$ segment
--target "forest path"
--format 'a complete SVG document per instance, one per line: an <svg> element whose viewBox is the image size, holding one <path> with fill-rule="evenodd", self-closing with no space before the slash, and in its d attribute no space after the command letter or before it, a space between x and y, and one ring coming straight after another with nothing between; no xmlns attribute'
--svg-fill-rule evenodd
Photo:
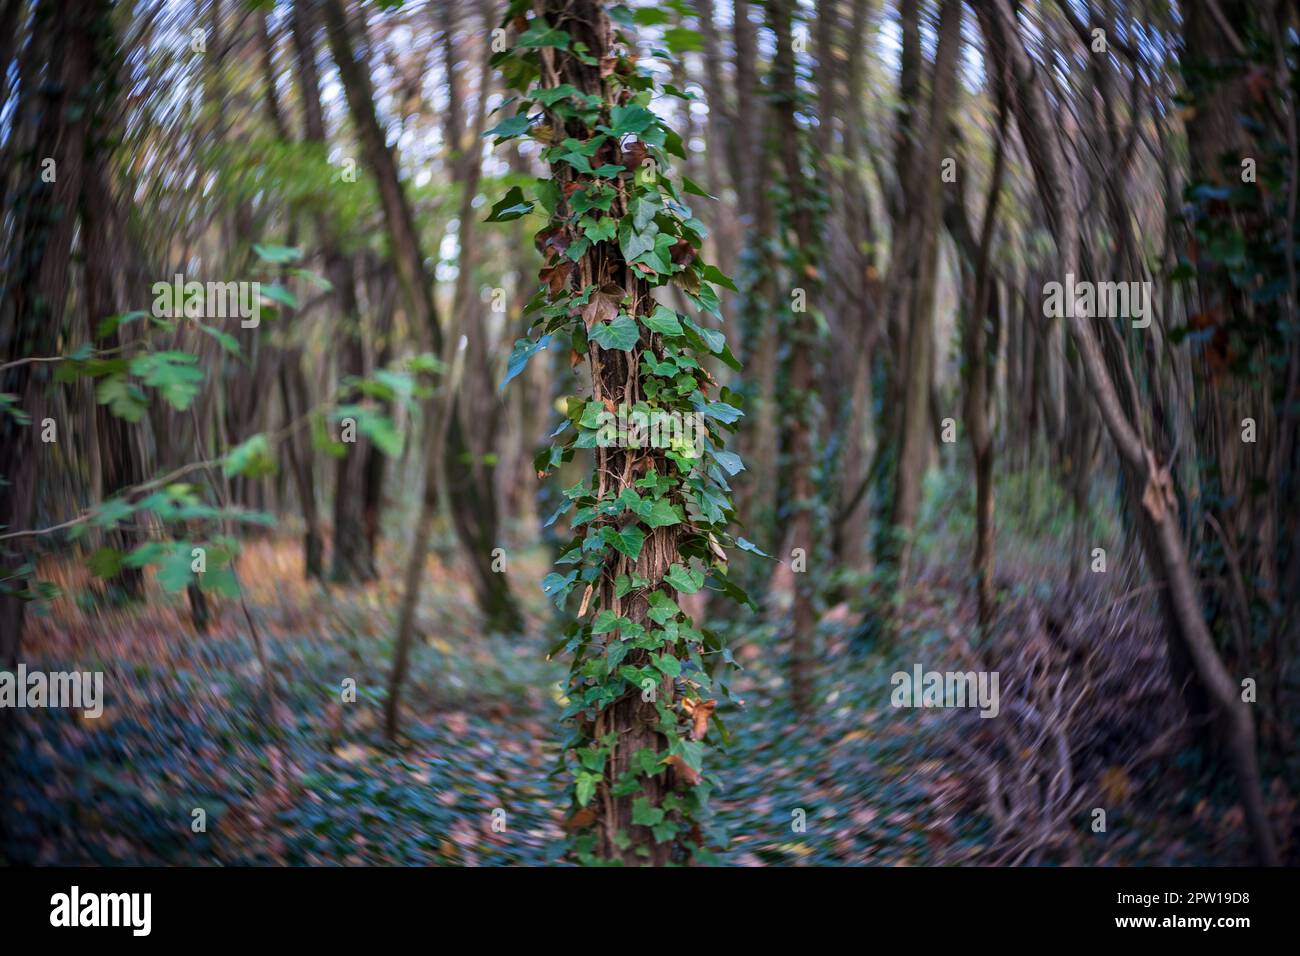
<svg viewBox="0 0 1300 956"><path fill-rule="evenodd" d="M151 592L149 604L87 619L65 600L32 629L28 667L105 670L105 713L99 720L60 710L16 712L14 760L4 769L0 808L11 830L0 858L29 863L202 863L543 864L560 854L568 799L565 777L557 776L559 689L565 666L544 660L546 610L532 606L535 637L513 641L483 636L464 613L463 582L431 559L431 585L421 610L424 638L414 650L400 748L385 747L380 731L396 600L391 576L364 588L322 593L294 576L292 542L251 542L241 562L251 602L289 719L274 728L266 719L256 656L238 606L224 606L208 635L193 635L182 603ZM742 667L731 688L745 706L721 708L732 739L706 766L720 781L712 803L728 842L719 861L736 865L914 865L974 862L990 837L977 782L956 773L942 731L952 712L892 708L890 674L915 662L939 668L950 660L967 599L941 582L914 599L893 648L852 647L857 621L841 607L826 613L819 630L818 706L811 716L797 720L786 702L782 635L772 625L738 620L733 641ZM1186 862L1200 855L1164 830L1188 823L1177 818L1114 837L1115 862ZM1202 800L1193 812L1205 837L1233 826ZM356 681L356 701L342 702L346 680ZM195 810L203 810L206 830L195 832Z"/></svg>

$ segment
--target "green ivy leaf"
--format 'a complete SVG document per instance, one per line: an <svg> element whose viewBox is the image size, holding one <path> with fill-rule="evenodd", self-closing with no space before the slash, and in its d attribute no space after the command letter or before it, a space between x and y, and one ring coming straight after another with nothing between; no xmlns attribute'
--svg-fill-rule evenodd
<svg viewBox="0 0 1300 956"><path fill-rule="evenodd" d="M675 312L662 305L658 305L651 315L642 317L643 323L654 332L666 335L675 336L682 334L682 327Z"/></svg>
<svg viewBox="0 0 1300 956"><path fill-rule="evenodd" d="M648 597L648 617L657 624L664 625L680 612L680 607L664 591L654 591Z"/></svg>
<svg viewBox="0 0 1300 956"><path fill-rule="evenodd" d="M602 776L585 771L578 773L575 791L579 805L585 807L590 801L594 795L596 787L602 778Z"/></svg>
<svg viewBox="0 0 1300 956"><path fill-rule="evenodd" d="M655 666L666 676L670 678L675 678L681 674L681 663L677 658L670 654L663 654L655 655Z"/></svg>
<svg viewBox="0 0 1300 956"><path fill-rule="evenodd" d="M597 323L588 333L589 340L607 350L633 351L640 339L639 327L629 315L622 314L611 323Z"/></svg>
<svg viewBox="0 0 1300 956"><path fill-rule="evenodd" d="M654 501L645 514L641 516L641 520L650 528L654 528L670 526L680 523L682 519L677 509L665 497Z"/></svg>
<svg viewBox="0 0 1300 956"><path fill-rule="evenodd" d="M704 576L702 572L690 569L679 563L674 563L670 568L664 579L665 582L680 592L690 594L697 593L704 585Z"/></svg>
<svg viewBox="0 0 1300 956"><path fill-rule="evenodd" d="M662 822L665 814L662 809L652 806L648 797L644 796L635 797L633 804L632 823L638 825L653 826Z"/></svg>
<svg viewBox="0 0 1300 956"><path fill-rule="evenodd" d="M645 534L640 528L634 525L630 525L622 530L607 526L600 528L601 539L634 561L638 559L645 539Z"/></svg>
<svg viewBox="0 0 1300 956"><path fill-rule="evenodd" d="M516 340L507 364L507 372L498 389L503 390L510 381L524 370L532 356L548 347L551 340L551 336L544 336L536 342L525 338Z"/></svg>
<svg viewBox="0 0 1300 956"><path fill-rule="evenodd" d="M96 386L95 393L98 404L107 405L111 414L128 422L137 423L142 420L147 409L147 401L142 390L120 373L103 378Z"/></svg>
<svg viewBox="0 0 1300 956"><path fill-rule="evenodd" d="M606 129L613 135L619 137L631 134L640 134L655 122L656 118L652 112L645 107L638 104L633 103L627 105L614 107L611 111L611 127L600 127Z"/></svg>
<svg viewBox="0 0 1300 956"><path fill-rule="evenodd" d="M569 48L570 36L565 30L551 28L543 19L538 18L531 23L527 30L520 34L515 44L519 49L535 49L547 47L565 49Z"/></svg>
<svg viewBox="0 0 1300 956"><path fill-rule="evenodd" d="M520 218L533 210L533 203L525 199L520 187L514 185L500 201L493 206L490 214L485 221L490 222L505 222Z"/></svg>

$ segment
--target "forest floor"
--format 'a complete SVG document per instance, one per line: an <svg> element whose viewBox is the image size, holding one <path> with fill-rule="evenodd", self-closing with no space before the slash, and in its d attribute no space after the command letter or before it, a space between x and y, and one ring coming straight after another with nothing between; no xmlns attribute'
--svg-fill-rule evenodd
<svg viewBox="0 0 1300 956"><path fill-rule="evenodd" d="M557 860L564 846L565 779L552 775L558 755L561 663L545 661L549 610L536 587L546 559L540 549L519 559L511 577L528 604L531 637L508 642L477 632L464 579L431 555L398 749L383 745L382 714L400 577L393 565L373 585L328 589L304 581L295 540L249 541L239 562L249 604L266 646L281 699L281 717L267 719L256 653L238 601L221 604L208 635L193 633L184 600L169 598L150 580L148 602L127 610L83 612L69 596L58 600L28 628L28 669L104 669L106 706L98 720L59 710L17 711L15 744L0 801L10 840L0 859L40 864L539 864ZM722 711L732 741L711 766L721 783L713 802L727 839L721 862L745 866L831 864L916 865L988 862L991 823L981 806L982 790L953 758L948 712L891 708L889 676L898 661L932 660L972 614L959 581L937 572L919 582L889 655L853 639L861 617L840 604L821 620L817 711L801 721L787 707L779 627L756 617L735 623L740 671L731 688L745 706ZM1127 865L1250 862L1239 815L1210 773L1184 753L1138 780L1106 778L1113 797L1109 832L1093 834L1083 813L1061 861ZM87 583L66 566L44 569L71 595L85 592ZM356 680L356 702L341 703L344 679ZM505 810L505 831L492 828L497 809ZM800 809L807 819L803 833L791 826ZM196 809L206 817L206 831L195 832Z"/></svg>

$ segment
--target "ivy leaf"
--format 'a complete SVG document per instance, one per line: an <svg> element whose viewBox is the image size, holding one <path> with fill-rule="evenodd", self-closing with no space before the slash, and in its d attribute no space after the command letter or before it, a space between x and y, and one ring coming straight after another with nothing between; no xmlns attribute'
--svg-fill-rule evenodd
<svg viewBox="0 0 1300 956"><path fill-rule="evenodd" d="M255 243L253 247L254 252L262 259L270 263L279 264L294 261L302 257L303 253L301 249L285 246Z"/></svg>
<svg viewBox="0 0 1300 956"><path fill-rule="evenodd" d="M524 370L532 356L538 352L546 349L551 341L551 336L547 335L535 342L527 338L523 338L516 341L507 365L507 372L498 389L503 390L510 381Z"/></svg>
<svg viewBox="0 0 1300 956"><path fill-rule="evenodd" d="M598 614L593 623L592 634L595 635L607 633L618 629L618 624L620 617L613 611L609 609L605 609Z"/></svg>
<svg viewBox="0 0 1300 956"><path fill-rule="evenodd" d="M579 95L579 90L570 84L562 84L555 87L534 91L533 98L547 108L552 106L561 99Z"/></svg>
<svg viewBox="0 0 1300 956"><path fill-rule="evenodd" d="M665 592L657 590L651 593L648 598L648 617L657 624L665 626L674 616L680 612L680 607Z"/></svg>
<svg viewBox="0 0 1300 956"><path fill-rule="evenodd" d="M562 161L567 163L580 173L586 175L592 175L594 171L591 166L587 156L575 151L569 151L558 156L557 160Z"/></svg>
<svg viewBox="0 0 1300 956"><path fill-rule="evenodd" d="M703 279L733 291L739 291L736 285L728 276L715 266L711 265L705 265L701 274Z"/></svg>
<svg viewBox="0 0 1300 956"><path fill-rule="evenodd" d="M597 783L601 780L601 776L585 771L578 773L575 791L577 799L580 805L585 807L590 801L594 795Z"/></svg>
<svg viewBox="0 0 1300 956"><path fill-rule="evenodd" d="M136 568L141 568L158 561L166 552L166 546L160 541L148 541L136 548L125 556L122 563L127 567Z"/></svg>
<svg viewBox="0 0 1300 956"><path fill-rule="evenodd" d="M695 182L688 177L683 176L682 181L685 192L713 200L718 198L710 194Z"/></svg>
<svg viewBox="0 0 1300 956"><path fill-rule="evenodd" d="M710 353L717 354L726 346L725 335L720 331L703 327L688 318L685 326L696 334Z"/></svg>
<svg viewBox="0 0 1300 956"><path fill-rule="evenodd" d="M580 223L585 236L592 242L597 242L612 239L616 235L617 225L616 221L610 217L605 217L599 220L586 217Z"/></svg>
<svg viewBox="0 0 1300 956"><path fill-rule="evenodd" d="M201 330L215 339L221 346L224 350L233 354L238 354L241 350L237 339L225 332L216 328L202 323L198 323Z"/></svg>
<svg viewBox="0 0 1300 956"><path fill-rule="evenodd" d="M645 539L645 534L640 528L634 525L630 525L622 530L607 526L601 528L601 538L620 552L634 561L638 559Z"/></svg>
<svg viewBox="0 0 1300 956"><path fill-rule="evenodd" d="M648 527L652 528L671 526L681 522L681 518L676 508L666 498L660 498L654 502L645 515L640 518Z"/></svg>
<svg viewBox="0 0 1300 956"><path fill-rule="evenodd" d="M690 569L679 563L673 563L664 578L665 582L680 592L690 594L696 593L704 586L704 576L702 572Z"/></svg>
<svg viewBox="0 0 1300 956"><path fill-rule="evenodd" d="M619 233L620 248L628 262L632 262L642 255L655 250L659 231L658 227L652 219L640 228L634 222L630 223L625 218L620 226Z"/></svg>
<svg viewBox="0 0 1300 956"><path fill-rule="evenodd" d="M679 55L686 52L699 52L704 49L703 40L699 32L685 27L677 26L664 31L664 40L670 50L675 54Z"/></svg>
<svg viewBox="0 0 1300 956"><path fill-rule="evenodd" d="M97 384L95 392L97 402L102 405L107 405L111 414L133 424L141 421L147 409L147 402L144 394L140 388L131 382L124 375L116 374L105 378Z"/></svg>
<svg viewBox="0 0 1300 956"><path fill-rule="evenodd" d="M623 106L616 106L611 111L611 122L612 126L608 128L611 134L618 137L630 134L639 134L646 130L655 120L654 114L644 106L633 103Z"/></svg>
<svg viewBox="0 0 1300 956"><path fill-rule="evenodd" d="M563 30L552 28L541 18L535 20L516 40L516 46L521 49L534 49L548 47L563 49L567 49L570 42L570 35Z"/></svg>
<svg viewBox="0 0 1300 956"><path fill-rule="evenodd" d="M648 797L640 796L634 799L632 818L632 823L636 825L653 826L661 823L664 819L665 813L662 809L652 806Z"/></svg>
<svg viewBox="0 0 1300 956"><path fill-rule="evenodd" d="M633 14L633 21L640 26L656 26L666 24L670 19L669 13L664 9L652 7L638 9Z"/></svg>
<svg viewBox="0 0 1300 956"><path fill-rule="evenodd" d="M653 331L662 334L675 336L682 334L682 328L675 312L662 305L658 305L652 315L642 317L643 323Z"/></svg>
<svg viewBox="0 0 1300 956"><path fill-rule="evenodd" d="M609 350L632 351L639 341L640 335L638 326L630 316L622 314L614 322L606 324L595 324L589 333L589 340L603 348Z"/></svg>
<svg viewBox="0 0 1300 956"><path fill-rule="evenodd" d="M581 215L594 209L604 212L609 210L616 195L616 190L606 185L599 185L592 183L585 188L574 193L570 200L570 206L574 214Z"/></svg>
<svg viewBox="0 0 1300 956"><path fill-rule="evenodd" d="M287 289L277 284L275 284L261 287L261 294L290 308L296 309L299 305L297 297Z"/></svg>
<svg viewBox="0 0 1300 956"><path fill-rule="evenodd" d="M718 449L713 450L713 456L727 473L732 476L745 469L740 456L734 453Z"/></svg>
<svg viewBox="0 0 1300 956"><path fill-rule="evenodd" d="M704 415L715 419L726 424L731 424L743 417L743 411L725 402L705 402L701 400L695 403L695 409Z"/></svg>
<svg viewBox="0 0 1300 956"><path fill-rule="evenodd" d="M528 113L520 113L501 121L483 134L485 139L489 137L496 137L500 140L505 139L510 139L526 132L530 125Z"/></svg>
<svg viewBox="0 0 1300 956"><path fill-rule="evenodd" d="M505 222L520 218L532 211L534 204L525 198L520 187L514 185L500 201L493 206L490 214L485 221L490 222Z"/></svg>
<svg viewBox="0 0 1300 956"><path fill-rule="evenodd" d="M102 320L96 327L96 338L102 338L110 334L122 325L147 316L146 312L137 310L118 315L110 316Z"/></svg>
<svg viewBox="0 0 1300 956"><path fill-rule="evenodd" d="M562 607L564 599L569 592L579 573L576 569L564 575L554 572L547 574L540 583L543 593L551 597L557 607Z"/></svg>
<svg viewBox="0 0 1300 956"><path fill-rule="evenodd" d="M655 665L666 677L675 678L681 674L681 663L677 658L670 654L666 654L655 655Z"/></svg>
<svg viewBox="0 0 1300 956"><path fill-rule="evenodd" d="M109 547L100 547L90 558L87 565L92 574L97 577L106 579L114 577L120 572L123 565L123 556L121 552Z"/></svg>
<svg viewBox="0 0 1300 956"><path fill-rule="evenodd" d="M736 537L735 542L736 546L741 550L771 559L771 556L757 547L754 543L743 537Z"/></svg>
<svg viewBox="0 0 1300 956"><path fill-rule="evenodd" d="M192 567L191 545L187 542L178 542L176 548L161 562L156 576L158 581L167 592L174 593L182 591L193 581L195 576Z"/></svg>

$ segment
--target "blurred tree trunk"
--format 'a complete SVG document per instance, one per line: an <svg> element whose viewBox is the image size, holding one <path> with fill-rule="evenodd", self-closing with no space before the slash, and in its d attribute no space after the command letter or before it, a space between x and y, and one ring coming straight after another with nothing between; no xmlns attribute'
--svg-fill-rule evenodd
<svg viewBox="0 0 1300 956"><path fill-rule="evenodd" d="M794 600L790 646L790 683L792 703L797 712L806 713L811 709L814 690L815 630L813 554L816 550L813 532L814 489L812 480L813 450L812 425L815 351L817 344L817 328L810 308L821 308L821 303L811 304L795 314L789 371L790 408L786 412L786 442L790 464L790 520L783 561L799 548L807 563L804 570L794 574ZM794 281L806 285L809 300L820 291L819 271L826 265L818 259L822 246L818 221L808 189L800 155L803 139L796 124L797 98L792 37L793 0L770 0L766 7L776 42L773 66L771 108L779 142L783 174L790 205L789 218L799 246L792 257Z"/></svg>
<svg viewBox="0 0 1300 956"><path fill-rule="evenodd" d="M953 231L964 254L962 265L963 286L969 295L960 311L963 322L962 335L965 357L964 381L965 389L964 415L973 458L976 482L976 545L971 566L976 580L978 619L982 637L989 637L994 612L995 516L993 477L994 451L992 429L996 369L1001 331L1002 306L998 280L992 273L990 255L996 226L1005 164L1006 124L1009 106L1005 87L1000 78L994 80L998 103L998 121L993 164L978 240L974 241L967 220L963 176L958 179L955 202L950 205L962 227Z"/></svg>
<svg viewBox="0 0 1300 956"><path fill-rule="evenodd" d="M393 359L394 314L397 306L398 290L391 268L381 267L374 253L367 252L365 259L366 272L371 277L368 283L367 309L374 318L371 348L373 352L374 369L386 369ZM364 468L362 500L363 521L369 554L377 566L379 541L384 503L384 484L388 469L388 456L372 442L368 446ZM382 400L379 404L383 414L393 415L393 403Z"/></svg>
<svg viewBox="0 0 1300 956"><path fill-rule="evenodd" d="M1153 577L1168 590L1171 654L1186 653L1213 706L1234 769L1245 814L1263 864L1275 865L1279 859L1266 808L1257 758L1254 719L1219 655L1205 621L1199 592L1177 517L1177 499L1168 463L1161 464L1140 423L1127 415L1091 318L1077 315L1067 321L1070 335L1080 354L1095 403L1117 449L1128 480L1143 490L1139 517L1142 541ZM1047 103L1042 76L1023 45L1014 11L1005 0L980 0L976 7L995 67L1009 71L1016 92L1013 99L1019 127L1035 174L1034 179L1056 243L1062 275L1080 275L1082 237L1079 228L1079 200L1057 128Z"/></svg>
<svg viewBox="0 0 1300 956"><path fill-rule="evenodd" d="M378 121L369 75L365 64L356 59L346 17L340 0L324 0L323 6L328 34L365 161L376 181L396 267L411 318L438 356L443 354L443 338L413 212L403 190L395 160ZM510 591L507 576L492 569L492 551L497 541L496 510L489 505L494 489L476 485L471 453L458 414L451 414L446 422L445 461L447 489L454 526L468 563L476 599L490 629L517 634L523 627L522 617ZM424 502L437 501L438 461L433 452L440 446L430 439L437 431L436 404L429 402L426 423L426 482L436 486L432 495L426 492ZM424 554L413 554L411 560L422 567Z"/></svg>
<svg viewBox="0 0 1300 956"><path fill-rule="evenodd" d="M103 85L95 100L91 132L87 140L84 177L80 208L84 257L85 306L90 340L96 339L99 347L110 352L122 345L121 331L115 327L108 335L97 337L96 329L102 320L127 311L114 277L126 272L121 256L131 247L125 234L125 224L113 185L112 149L123 129L116 64L96 60L95 69ZM103 497L108 499L145 478L138 430L111 412L107 405L96 403L93 415ZM143 594L144 569L123 565L114 580L128 598L137 599ZM120 527L105 534L106 544L124 554L142 542L142 535ZM118 55L118 43L110 16L102 12L97 37L98 49Z"/></svg>
<svg viewBox="0 0 1300 956"><path fill-rule="evenodd" d="M367 533L365 482L370 443L358 433L354 442L345 443L345 454L337 460L335 475L331 577L335 582L354 583L372 580L376 574L371 536ZM351 258L340 249L334 225L322 211L316 218L318 239L325 262L325 272L336 296L342 342L338 350L340 376L363 376L366 372L366 354L356 294L356 276ZM323 146L326 140L313 35L314 19L306 0L295 0L293 28L304 117L304 142Z"/></svg>
<svg viewBox="0 0 1300 956"><path fill-rule="evenodd" d="M69 268L85 169L86 145L92 113L91 81L96 62L95 30L105 26L106 9L98 0L37 0L28 57L23 57L19 99L5 151L5 176L12 179L6 192L4 261L13 264L3 273L3 293L0 297L0 366L30 356L54 356L63 340ZM0 475L6 486L0 497L0 528L29 530L36 524L40 466L56 445L40 443L42 421L47 415L46 388L52 379L52 363L23 363L0 370L0 393L16 396L18 407L30 422L24 423L8 410L0 414ZM22 570L35 556L32 537L4 541L0 577L7 578L0 593L0 667L11 668L17 660L22 638L30 570ZM41 175L44 159L53 159L53 182ZM68 430L66 421L61 431L65 442Z"/></svg>
<svg viewBox="0 0 1300 956"><path fill-rule="evenodd" d="M772 256L766 238L774 231L774 206L769 187L773 148L770 132L771 110L759 107L760 81L757 66L757 28L750 18L748 0L738 0L734 5L735 76L738 119L733 137L738 143L731 170L747 241L738 272L738 284L744 296L741 315L743 361L753 385L741 434L739 451L748 468L736 486L737 513L743 514L758 541L767 546L776 535L776 522L779 431L777 391L779 341Z"/></svg>
<svg viewBox="0 0 1300 956"><path fill-rule="evenodd" d="M316 496L314 454L311 439L300 422L285 438L285 448L304 523L303 549L304 577L323 581L323 539ZM302 371L302 346L293 343L282 346L276 373L286 425L291 426L306 416L310 405L307 383ZM277 96L274 48L265 11L259 11L259 28L263 54L263 80L268 113L279 137L287 143L294 139ZM299 23L300 11L295 4L292 29L296 52L301 56L300 42L306 40L309 54L315 55L310 40L300 35ZM300 71L300 82L305 92L309 71L313 87L315 82L315 63ZM296 222L290 221L287 244L296 245Z"/></svg>
<svg viewBox="0 0 1300 956"><path fill-rule="evenodd" d="M459 414L470 460L464 465L469 479L481 490L482 524L496 528L499 523L496 465L502 406L502 399L493 379L486 309L477 294L478 239L473 201L478 193L482 168L483 134L491 85L490 46L479 42L475 47L481 50L474 114L467 129L458 115L447 115L448 162L452 172L452 181L460 193L457 234L458 258L453 297L451 335L454 340L465 339L461 377L450 397L446 415ZM444 28L449 88L453 99L462 99L454 43L455 23L448 4ZM491 35L490 7L484 4L484 36Z"/></svg>
<svg viewBox="0 0 1300 956"><path fill-rule="evenodd" d="M874 256L879 237L860 168L864 158L862 131L867 121L861 105L865 93L863 48L872 6L871 0L852 0L849 27L841 42L847 47L846 95L843 105L843 151L845 171L842 177L844 242L843 247L849 266L833 271L847 289L842 311L845 322L846 353L843 357L846 370L843 439L838 482L834 489L833 550L843 568L856 569L864 563L869 509L866 493L870 466L868 434L873 420L872 358L879 340L882 294ZM873 445L878 449L882 443L878 434Z"/></svg>
<svg viewBox="0 0 1300 956"><path fill-rule="evenodd" d="M960 58L962 9L959 0L943 0L927 121L915 167L907 160L901 168L914 180L909 201L909 220L914 230L906 247L916 248L915 277L908 315L905 375L901 389L902 396L894 495L890 522L895 541L897 587L900 592L908 582L913 537L921 503L921 486L931 449L930 404L934 341L934 310L940 213L941 163L949 115L957 93L957 65ZM903 150L906 157L912 156L910 147Z"/></svg>

